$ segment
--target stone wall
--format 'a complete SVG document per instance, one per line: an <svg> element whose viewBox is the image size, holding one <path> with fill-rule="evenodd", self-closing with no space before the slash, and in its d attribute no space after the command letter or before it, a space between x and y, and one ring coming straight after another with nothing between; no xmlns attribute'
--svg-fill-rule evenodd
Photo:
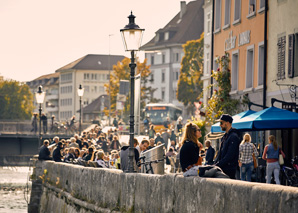
<svg viewBox="0 0 298 213"><path fill-rule="evenodd" d="M43 176L44 180L39 212L151 212L219 212L298 212L298 188L282 186L223 179L217 179L193 177L185 178L181 175L172 174L168 175L126 174L118 170L104 169L94 168L62 163L55 163L51 161L45 162L38 162L40 170L36 172L36 176Z"/></svg>

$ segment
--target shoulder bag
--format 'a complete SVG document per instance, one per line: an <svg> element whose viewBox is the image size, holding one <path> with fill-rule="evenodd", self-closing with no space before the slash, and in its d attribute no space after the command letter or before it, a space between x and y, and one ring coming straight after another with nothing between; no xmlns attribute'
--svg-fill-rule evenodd
<svg viewBox="0 0 298 213"><path fill-rule="evenodd" d="M282 165L284 164L284 159L281 153L281 150L279 150L279 164Z"/></svg>

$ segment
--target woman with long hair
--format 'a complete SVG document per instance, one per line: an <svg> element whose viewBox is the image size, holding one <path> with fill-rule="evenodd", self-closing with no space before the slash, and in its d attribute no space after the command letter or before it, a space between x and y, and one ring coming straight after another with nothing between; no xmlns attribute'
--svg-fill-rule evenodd
<svg viewBox="0 0 298 213"><path fill-rule="evenodd" d="M243 137L243 139L240 145L239 150L239 163L241 178L241 180L245 181L251 181L251 175L254 168L253 161L253 153L257 158L258 154L257 150L253 143L251 143L251 138L250 134L246 133Z"/></svg>
<svg viewBox="0 0 298 213"><path fill-rule="evenodd" d="M266 176L266 183L271 183L271 179L272 173L274 173L274 177L276 184L280 185L279 174L280 170L279 159L279 154L282 154L283 158L285 158L285 155L282 150L278 147L276 139L274 135L270 135L268 139L269 144L265 146L264 152L262 158L267 161Z"/></svg>
<svg viewBox="0 0 298 213"><path fill-rule="evenodd" d="M184 134L182 138L182 146L180 150L180 162L184 176L194 176L198 175L198 165L202 165L202 159L200 156L200 151L203 147L203 146L198 140L202 135L201 136L201 131L197 125L193 123L190 122L185 125L185 130Z"/></svg>

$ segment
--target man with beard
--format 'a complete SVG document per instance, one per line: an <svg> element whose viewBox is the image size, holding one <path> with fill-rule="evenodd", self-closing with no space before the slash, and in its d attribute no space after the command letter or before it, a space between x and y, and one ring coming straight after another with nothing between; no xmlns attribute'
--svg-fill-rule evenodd
<svg viewBox="0 0 298 213"><path fill-rule="evenodd" d="M233 119L230 115L226 114L223 114L220 118L220 126L222 130L226 132L224 136L222 137L219 151L217 157L215 161L215 165L221 168L225 174L227 174L231 179L235 179L235 176L238 164L239 148L240 143L241 141L239 137L238 132L236 129L232 128L232 123Z"/></svg>

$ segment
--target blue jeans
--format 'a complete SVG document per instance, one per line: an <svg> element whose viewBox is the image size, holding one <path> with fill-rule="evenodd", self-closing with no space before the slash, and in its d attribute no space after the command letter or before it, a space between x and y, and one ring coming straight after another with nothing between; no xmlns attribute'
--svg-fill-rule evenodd
<svg viewBox="0 0 298 213"><path fill-rule="evenodd" d="M254 168L253 163L253 162L246 164L242 164L241 169L241 180L245 181L245 180L250 182L251 180L251 175Z"/></svg>
<svg viewBox="0 0 298 213"><path fill-rule="evenodd" d="M279 175L280 171L280 166L278 160L277 162L269 163L267 163L266 173L267 177L266 179L266 183L271 183L271 179L272 173L274 173L274 177L276 184L280 185Z"/></svg>

